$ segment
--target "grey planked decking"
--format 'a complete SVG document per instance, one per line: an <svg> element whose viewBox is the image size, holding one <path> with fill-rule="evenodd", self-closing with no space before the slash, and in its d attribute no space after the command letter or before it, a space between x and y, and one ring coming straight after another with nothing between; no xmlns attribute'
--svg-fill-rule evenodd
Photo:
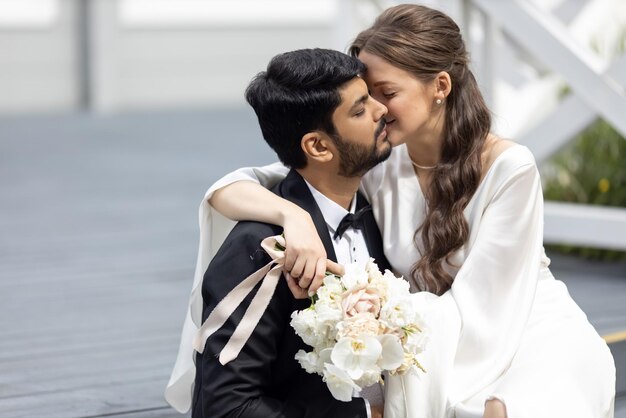
<svg viewBox="0 0 626 418"><path fill-rule="evenodd" d="M162 394L174 361L197 251L197 207L206 187L223 173L242 165L266 163L275 159L261 138L251 111L244 109L99 116L84 114L0 118L0 417L90 417L113 416L140 418L179 417L163 400ZM623 264L596 264L556 257L554 273L569 284L572 293L601 333L626 329L626 274Z"/></svg>

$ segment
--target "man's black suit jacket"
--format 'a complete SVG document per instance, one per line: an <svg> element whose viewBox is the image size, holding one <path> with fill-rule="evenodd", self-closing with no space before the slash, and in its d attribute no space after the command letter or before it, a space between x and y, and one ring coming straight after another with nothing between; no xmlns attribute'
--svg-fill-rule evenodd
<svg viewBox="0 0 626 418"><path fill-rule="evenodd" d="M197 354L193 410L193 418L240 417L270 418L275 417L301 418L328 417L363 418L367 416L364 400L356 398L349 402L342 402L334 399L320 376L305 372L294 358L297 350L310 350L289 325L292 311L308 308L310 300L296 300L282 277L270 303L256 328L236 359L222 367L217 357L241 319L255 291L245 299L222 328L208 339L203 354ZM265 237L281 234L282 228L258 222L239 222L229 235L211 262L204 276L202 291L204 303L203 322L222 298L245 278L269 262L270 258L259 245ZM337 261L331 239L321 212L302 177L294 169L272 191L295 203L310 213L330 259ZM390 268L383 254L381 235L370 211L365 220L364 233L370 254L382 269ZM359 193L357 209L368 203Z"/></svg>

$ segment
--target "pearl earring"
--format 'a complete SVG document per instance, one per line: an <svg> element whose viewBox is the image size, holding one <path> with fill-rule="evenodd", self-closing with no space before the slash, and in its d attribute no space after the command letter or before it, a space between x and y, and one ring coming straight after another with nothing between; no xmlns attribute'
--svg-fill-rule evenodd
<svg viewBox="0 0 626 418"><path fill-rule="evenodd" d="M442 101L441 99L437 99L436 102L437 105L439 105L443 102Z"/></svg>

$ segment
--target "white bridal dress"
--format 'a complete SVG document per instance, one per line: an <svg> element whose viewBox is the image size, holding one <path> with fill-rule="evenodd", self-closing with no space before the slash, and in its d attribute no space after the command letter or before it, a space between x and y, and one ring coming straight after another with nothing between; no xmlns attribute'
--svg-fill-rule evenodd
<svg viewBox="0 0 626 418"><path fill-rule="evenodd" d="M515 145L502 153L491 166L464 212L470 228L469 240L446 267L455 278L452 288L441 296L421 291L414 294L415 303L420 305L429 327L429 342L420 360L427 372L415 371L402 376L389 376L385 382L385 418L482 418L485 400L496 398L504 402L509 418L612 418L615 392L615 366L609 349L570 296L565 285L552 276L543 248L543 202L540 180L533 156L528 149L520 145ZM420 255L413 241L414 232L423 222L426 204L405 146L395 147L390 158L366 174L360 187L371 203L383 237L385 252L396 273L409 277L411 268ZM165 395L172 404L187 407L193 370L191 342L194 326L188 317L178 360ZM223 219L205 203L201 207L201 245L194 287L198 286L212 250L208 234L219 240L227 230ZM279 163L262 168L241 169L224 177L207 192L207 196L218 188L238 180L256 180L269 187L288 173ZM193 292L191 310L201 308L200 292Z"/></svg>

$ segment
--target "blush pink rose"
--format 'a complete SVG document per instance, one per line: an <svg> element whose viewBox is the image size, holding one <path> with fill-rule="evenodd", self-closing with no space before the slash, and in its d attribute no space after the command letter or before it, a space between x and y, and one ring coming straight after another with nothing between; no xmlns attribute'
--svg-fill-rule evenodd
<svg viewBox="0 0 626 418"><path fill-rule="evenodd" d="M378 317L381 306L381 299L378 289L364 285L355 288L350 291L346 291L342 296L342 309L345 317L351 317L363 313L368 313L372 314L376 317Z"/></svg>
<svg viewBox="0 0 626 418"><path fill-rule="evenodd" d="M380 324L373 314L369 313L360 313L347 318L338 324L338 338L348 337L357 338L364 335L379 335L381 329Z"/></svg>

